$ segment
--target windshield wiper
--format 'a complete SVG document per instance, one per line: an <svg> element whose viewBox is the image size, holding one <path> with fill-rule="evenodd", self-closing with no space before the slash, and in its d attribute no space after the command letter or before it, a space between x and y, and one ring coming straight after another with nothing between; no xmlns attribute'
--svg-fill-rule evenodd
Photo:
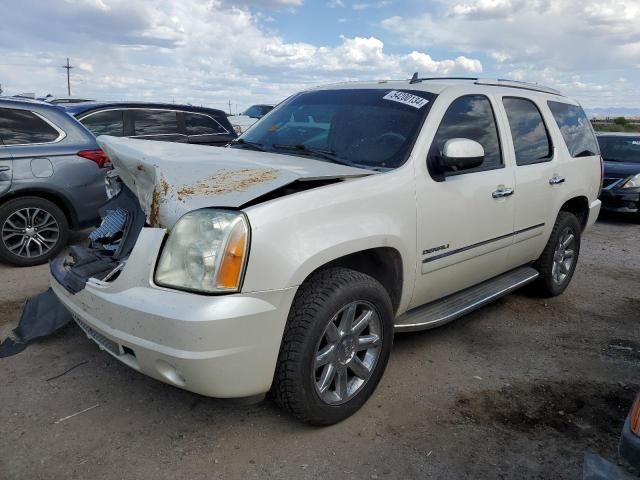
<svg viewBox="0 0 640 480"><path fill-rule="evenodd" d="M233 146L232 147L237 145L258 151L264 152L266 151L262 146L262 144L247 141L241 138L231 141L230 146Z"/></svg>
<svg viewBox="0 0 640 480"><path fill-rule="evenodd" d="M325 150L308 147L302 144L293 145L285 144L273 144L272 147L275 150L283 150L303 153L311 156L315 156L329 161L347 166L353 166L355 165L337 156L334 152Z"/></svg>

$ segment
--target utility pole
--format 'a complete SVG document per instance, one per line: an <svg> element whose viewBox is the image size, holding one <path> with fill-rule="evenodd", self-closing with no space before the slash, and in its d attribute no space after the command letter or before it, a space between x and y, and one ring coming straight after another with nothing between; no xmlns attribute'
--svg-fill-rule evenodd
<svg viewBox="0 0 640 480"><path fill-rule="evenodd" d="M66 65L64 65L61 67L67 70L67 79L68 95L71 96L70 79L70 70L75 67L70 66L70 62L68 56L66 60Z"/></svg>
<svg viewBox="0 0 640 480"><path fill-rule="evenodd" d="M232 115L231 106L231 102L229 99L229 114Z"/></svg>

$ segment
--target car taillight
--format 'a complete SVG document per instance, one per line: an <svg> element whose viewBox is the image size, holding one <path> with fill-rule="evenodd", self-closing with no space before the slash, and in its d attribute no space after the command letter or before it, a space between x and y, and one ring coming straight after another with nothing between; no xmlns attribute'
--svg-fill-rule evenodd
<svg viewBox="0 0 640 480"><path fill-rule="evenodd" d="M80 151L76 154L81 157L92 161L96 163L99 167L103 168L107 166L111 163L108 157L102 149L96 149L94 150L86 150Z"/></svg>

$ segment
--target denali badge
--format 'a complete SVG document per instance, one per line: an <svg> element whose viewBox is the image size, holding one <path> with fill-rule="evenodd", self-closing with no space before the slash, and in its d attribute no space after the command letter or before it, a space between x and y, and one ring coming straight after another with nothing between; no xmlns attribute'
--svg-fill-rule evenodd
<svg viewBox="0 0 640 480"><path fill-rule="evenodd" d="M428 249L427 249L423 251L423 255L430 254L441 250L445 250L449 248L450 244L445 244L447 245L442 245Z"/></svg>

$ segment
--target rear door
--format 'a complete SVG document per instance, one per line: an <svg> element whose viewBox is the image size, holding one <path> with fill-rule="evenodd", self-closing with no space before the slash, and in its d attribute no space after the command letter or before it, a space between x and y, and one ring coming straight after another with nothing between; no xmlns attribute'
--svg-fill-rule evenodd
<svg viewBox="0 0 640 480"><path fill-rule="evenodd" d="M183 112L184 124L189 143L222 146L230 142L235 138L235 134L228 130L223 125L210 115L192 112Z"/></svg>
<svg viewBox="0 0 640 480"><path fill-rule="evenodd" d="M187 142L188 138L179 126L178 112L173 110L159 109L130 109L129 113L133 126L133 133L132 138L174 142Z"/></svg>
<svg viewBox="0 0 640 480"><path fill-rule="evenodd" d="M515 96L503 96L500 103L509 131L505 152L515 166L515 209L514 242L509 259L509 268L514 268L537 258L544 247L550 230L554 226L556 207L562 195L563 181L552 180L561 178L559 153L554 147L548 124L549 119L544 119L545 104L539 105L534 99Z"/></svg>

